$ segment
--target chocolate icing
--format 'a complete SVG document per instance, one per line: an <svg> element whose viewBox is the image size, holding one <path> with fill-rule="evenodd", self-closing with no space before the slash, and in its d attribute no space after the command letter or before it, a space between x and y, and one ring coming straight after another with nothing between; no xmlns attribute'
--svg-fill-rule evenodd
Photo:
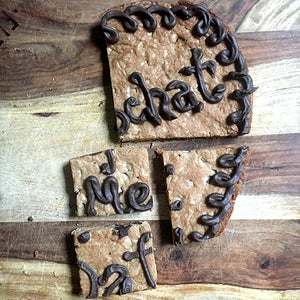
<svg viewBox="0 0 300 300"><path fill-rule="evenodd" d="M133 97L128 98L125 102L124 107L125 112L129 118L132 123L137 124L143 124L147 119L155 125L160 125L162 121L154 105L153 98L154 96L160 99L159 109L161 117L167 120L172 120L178 118L174 114L170 112L169 107L169 97L165 92L158 88L153 88L149 90L147 87L141 74L137 72L134 72L130 75L129 80L130 82L138 86L142 91L145 99L146 105L141 114L137 118L132 112L132 107L140 105L140 101Z"/></svg>
<svg viewBox="0 0 300 300"><path fill-rule="evenodd" d="M102 275L98 277L97 283L101 286L102 286L106 285L109 279L112 274L117 273L119 274L119 276L106 290L103 294L102 296L107 297L111 295L113 291L116 287L120 286L119 294L121 295L124 294L128 293L132 291L132 282L131 278L128 277L128 271L126 267L122 265L118 264L112 264L105 268L105 269Z"/></svg>
<svg viewBox="0 0 300 300"><path fill-rule="evenodd" d="M106 13L101 20L101 28L108 43L117 43L119 39L118 31L107 25L107 22L112 19L119 19L124 29L128 32L134 33L138 28L138 23L131 15L137 16L142 22L145 29L150 32L154 32L157 27L157 22L153 14L157 14L161 15L161 25L170 31L176 24L176 17L186 21L195 16L199 20L192 30L192 34L196 37L200 38L206 34L210 28L213 32L206 38L206 42L209 47L218 45L223 41L227 49L222 50L215 58L222 65L227 65L234 64L237 72L252 79L247 73L247 69L245 61L239 50L236 40L226 29L223 23L215 16L210 14L206 9L199 5L193 5L188 7L180 6L175 6L169 9L160 5L153 5L147 8L143 8L136 5L128 6L124 11L113 10ZM125 113L117 109L116 116L120 119L122 123L118 130L119 135L124 135L128 130L130 125L130 121L135 124L142 124L147 120L151 121L154 125L161 125L161 120L153 104L152 97L157 97L161 99L160 106L160 114L163 119L168 120L172 120L177 117L169 110L169 100L168 95L158 88L147 90L144 82L137 78L130 81L142 88L146 101L147 106L143 111L139 117L133 115L131 108L140 104L138 99L131 97L125 101ZM216 66L214 61L208 61L201 64L201 60L203 53L201 49L196 48L192 50L192 66L181 69L180 72L185 75L195 75L198 82L198 89L203 98L210 103L218 103L222 98L226 88L224 84L218 84L210 95L207 89L201 71L205 69L213 75L215 72ZM227 122L238 126L239 134L244 134L249 133L249 114L251 110L251 105L247 96L255 91L252 85L252 89L246 87L241 91L237 90L233 92L232 98L240 103L241 109L231 114L228 118ZM200 112L203 108L203 104L200 102L198 106L192 104L191 101L199 101L191 94L184 97L185 105L180 101L180 97L173 100L174 109L180 112L184 112L193 109L193 111ZM236 77L229 75L228 80L241 80L239 76Z"/></svg>
<svg viewBox="0 0 300 300"><path fill-rule="evenodd" d="M83 270L88 276L90 280L91 286L90 292L87 298L98 298L99 292L99 286L102 286L106 285L110 277L114 273L119 273L119 277L106 289L102 296L106 297L111 295L114 289L118 286L120 286L119 295L128 293L132 291L132 283L131 278L128 277L128 271L126 267L122 265L118 264L112 264L106 267L102 275L98 277L95 271L87 264L81 261L78 261L79 268Z"/></svg>
<svg viewBox="0 0 300 300"><path fill-rule="evenodd" d="M179 227L178 227L174 229L174 242L175 246L180 245L178 244L183 244L183 234L184 236L183 230Z"/></svg>
<svg viewBox="0 0 300 300"><path fill-rule="evenodd" d="M183 204L181 200L178 200L170 204L170 210L173 211L179 211L183 208Z"/></svg>
<svg viewBox="0 0 300 300"><path fill-rule="evenodd" d="M106 205L108 204L112 204L116 213L119 214L128 213L132 213L134 210L139 211L144 211L153 208L153 202L152 197L145 205L139 205L146 200L149 194L149 187L144 183L136 183L130 186L128 190L128 201L130 206L123 210L120 205L120 200L118 190L119 186L116 178L112 176L109 176L103 180L102 189L98 180L95 176L89 176L85 181L85 187L87 195L87 216L96 216L96 211L94 207L95 201L95 197L101 203ZM140 193L138 196L138 191Z"/></svg>
<svg viewBox="0 0 300 300"><path fill-rule="evenodd" d="M78 241L81 243L87 243L89 241L90 237L90 233L89 232L85 232L81 234L78 236Z"/></svg>
<svg viewBox="0 0 300 300"><path fill-rule="evenodd" d="M98 296L98 290L99 288L98 283L97 279L98 280L96 272L87 264L81 261L78 261L78 267L85 272L88 276L90 280L91 288L90 287L90 292L87 298L97 298Z"/></svg>
<svg viewBox="0 0 300 300"><path fill-rule="evenodd" d="M101 172L106 175L110 175L114 173L116 168L114 158L113 151L114 150L110 149L106 151L106 154L108 159L108 163L103 163L100 167Z"/></svg>
<svg viewBox="0 0 300 300"><path fill-rule="evenodd" d="M128 197L129 205L137 211L145 211L151 209L153 206L153 198L151 197L147 203L143 205L139 205L142 203L146 200L149 195L150 190L147 184L139 182L130 186L128 190Z"/></svg>
<svg viewBox="0 0 300 300"><path fill-rule="evenodd" d="M219 172L214 175L213 180L213 184L217 186L226 188L225 194L223 195L219 193L213 193L208 196L207 201L208 206L219 209L216 215L213 216L209 215L202 215L199 220L199 223L208 226L208 230L203 235L198 232L192 232L189 237L190 239L198 242L206 240L212 238L217 233L219 228L219 224L226 216L231 206L230 202L232 198L234 191L234 187L241 177L244 167L243 162L246 156L248 151L248 147L243 147L239 149L239 150L237 155L227 154L221 156L218 161L219 165L223 168L233 168L232 173L229 175L223 172Z"/></svg>
<svg viewBox="0 0 300 300"><path fill-rule="evenodd" d="M175 171L175 169L173 165L172 164L169 164L165 165L165 174L167 178L169 175L173 175Z"/></svg>
<svg viewBox="0 0 300 300"><path fill-rule="evenodd" d="M120 119L121 120L121 124L117 129L119 135L123 135L128 131L130 124L130 120L127 114L121 110L117 109L115 109L116 118Z"/></svg>
<svg viewBox="0 0 300 300"><path fill-rule="evenodd" d="M132 225L130 224L126 225L116 225L115 228L115 232L118 236L119 235L120 238L127 236L128 236L128 232Z"/></svg>
<svg viewBox="0 0 300 300"><path fill-rule="evenodd" d="M192 110L194 111L192 112L201 112L203 108L203 104L202 102L197 100L195 94L191 91L190 90L190 86L186 83L182 81L180 81L174 80L169 83L166 88L166 92L175 89L180 89L181 91L175 94L172 98L172 104L175 110L182 113ZM186 103L182 103L181 98L183 98L185 102Z"/></svg>
<svg viewBox="0 0 300 300"><path fill-rule="evenodd" d="M144 271L145 277L147 281L148 285L155 289L156 286L155 281L153 278L151 273L146 259L146 255L152 253L152 247L145 249L145 244L149 241L151 237L151 233L150 232L146 232L141 235L141 236L138 242L138 251L134 252L132 252L126 251L123 255L124 260L126 261L130 261L134 259L139 258L139 259Z"/></svg>
<svg viewBox="0 0 300 300"><path fill-rule="evenodd" d="M206 85L203 77L202 70L206 69L211 75L214 75L216 71L216 65L214 61L210 60L205 62L201 64L201 59L203 56L203 51L199 48L191 49L192 55L192 66L183 68L178 72L187 76L194 74L198 82L198 90L203 97L206 101L213 104L217 103L221 101L224 94L226 88L224 84L218 84L213 90L212 94L209 93L206 87Z"/></svg>
<svg viewBox="0 0 300 300"><path fill-rule="evenodd" d="M251 109L251 104L249 100L248 95L252 94L258 88L253 86L252 78L248 75L240 72L230 72L227 77L232 80L236 80L240 82L243 86L243 90L236 90L231 94L231 98L235 100L240 104L241 110L236 111L229 115L228 120L229 123L237 124L240 134L244 134L249 132L250 127L249 120L249 116Z"/></svg>

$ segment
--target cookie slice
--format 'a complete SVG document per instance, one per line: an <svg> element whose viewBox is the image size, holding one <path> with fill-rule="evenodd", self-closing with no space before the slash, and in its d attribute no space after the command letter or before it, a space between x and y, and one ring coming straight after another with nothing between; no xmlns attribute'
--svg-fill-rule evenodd
<svg viewBox="0 0 300 300"><path fill-rule="evenodd" d="M74 185L74 190L76 194L77 216L99 216L128 213L136 211L145 211L153 208L153 202L151 194L151 183L149 166L148 153L146 149L111 149L106 151L102 151L98 153L75 158L70 161Z"/></svg>
<svg viewBox="0 0 300 300"><path fill-rule="evenodd" d="M252 94L255 90L244 59L239 50L237 42L226 25L214 14L199 5L162 3L155 1L143 1L116 7L102 15L101 24L102 31L106 40L114 105L116 115L118 131L122 140L126 141L173 138L192 138L199 137L232 136L248 133L250 129L252 109Z"/></svg>
<svg viewBox="0 0 300 300"><path fill-rule="evenodd" d="M171 220L173 231L173 237L175 245L186 243L193 241L199 242L212 238L221 234L225 227L232 213L235 201L240 189L245 172L245 169L249 159L249 150L246 146L239 149L232 148L186 151L157 151L162 154L166 177L167 191L170 208Z"/></svg>
<svg viewBox="0 0 300 300"><path fill-rule="evenodd" d="M87 298L95 298L103 296L109 296L113 294L126 294L135 291L143 290L156 287L156 282L157 274L153 249L151 230L150 225L146 222L141 223L133 223L125 225L118 225L107 227L79 228L72 232L76 254L80 271L80 283L82 291L82 295Z"/></svg>

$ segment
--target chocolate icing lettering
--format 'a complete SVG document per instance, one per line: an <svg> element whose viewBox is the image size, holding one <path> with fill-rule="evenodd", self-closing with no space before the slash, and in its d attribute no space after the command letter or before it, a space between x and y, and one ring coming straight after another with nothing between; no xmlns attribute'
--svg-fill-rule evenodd
<svg viewBox="0 0 300 300"><path fill-rule="evenodd" d="M209 93L206 87L206 85L203 77L202 70L206 69L211 75L214 75L216 71L216 65L214 61L210 60L205 62L201 64L201 60L203 56L203 51L199 48L191 49L192 55L192 66L183 68L178 72L187 76L194 74L198 82L198 89L201 94L206 101L213 104L220 102L225 92L226 88L224 84L218 84L213 90L212 94Z"/></svg>
<svg viewBox="0 0 300 300"><path fill-rule="evenodd" d="M208 196L207 202L210 207L217 208L219 209L216 215L213 216L209 215L202 215L198 221L202 224L208 226L208 230L203 235L198 232L192 232L189 237L190 239L198 242L213 238L218 231L219 227L219 223L225 218L231 206L230 202L232 198L234 191L234 187L240 178L243 172L244 167L243 162L247 155L248 149L247 147L243 147L239 149L239 150L237 155L227 154L221 156L218 161L219 165L223 168L233 168L233 172L229 175L223 172L219 172L214 175L213 180L213 184L217 186L226 188L225 194L223 195L219 193L213 193Z"/></svg>
<svg viewBox="0 0 300 300"><path fill-rule="evenodd" d="M100 167L101 172L106 175L110 175L114 173L116 168L114 158L113 151L114 150L110 149L106 151L106 154L108 158L108 163L103 163Z"/></svg>
<svg viewBox="0 0 300 300"><path fill-rule="evenodd" d="M126 251L123 255L124 260L126 261L130 261L134 259L139 258L141 264L143 268L148 285L155 289L156 286L155 281L153 278L151 273L146 259L146 255L152 253L152 247L145 249L145 244L149 241L151 237L151 233L150 232L147 232L143 233L139 240L138 245L138 251L136 252L130 252Z"/></svg>
<svg viewBox="0 0 300 300"><path fill-rule="evenodd" d="M101 28L108 43L117 43L119 40L119 32L106 24L112 19L119 19L124 29L130 33L134 33L138 28L138 22L130 16L134 15L141 20L145 29L150 32L154 32L157 27L157 21L153 15L158 13L161 17L161 25L170 31L176 24L176 18L183 20L188 20L195 17L199 20L190 31L196 38L200 38L207 34L210 28L212 33L204 39L210 48L223 42L226 48L216 55L216 61L221 65L227 65L234 64L236 71L230 73L240 73L237 75L228 74L228 80L234 80L243 81L242 76L247 77L251 83L251 87L245 86L243 90L237 90L232 93L231 97L240 104L241 109L231 114L226 121L230 124L236 124L239 130L239 134L244 134L249 133L249 115L251 111L251 105L248 96L256 90L252 85L251 77L247 74L248 70L244 59L240 52L235 38L226 29L223 23L215 16L209 13L206 9L199 5L193 5L188 7L180 6L174 6L169 9L160 5L153 5L147 8L143 8L136 5L128 6L124 11L113 10L106 13L101 20ZM125 101L124 112L116 108L116 115L121 121L121 125L118 129L118 133L122 136L129 130L130 122L137 124L143 124L147 119L156 126L162 123L160 116L165 120L170 121L178 118L169 110L169 99L167 94L159 88L154 88L148 90L140 73L134 72L130 77L130 82L136 84L142 89L146 102L146 107L139 116L134 116L132 112L133 107L140 105L140 101L132 96ZM225 92L226 88L224 84L218 84L210 94L203 79L203 70L207 70L213 76L216 71L216 66L215 62L211 60L201 63L203 52L200 48L191 49L192 53L192 66L182 68L179 72L184 75L189 76L194 74L198 82L198 89L204 100L210 103L216 103L220 102ZM203 103L197 100L195 95L191 92L188 86L179 81L171 81L166 89L168 91L172 89L178 88L182 91L178 93L172 98L172 104L175 110L182 113L191 110L194 112L200 112L203 108ZM160 98L159 116L153 103L153 97Z"/></svg>
<svg viewBox="0 0 300 300"><path fill-rule="evenodd" d="M133 97L128 98L125 102L124 109L125 107L125 112L128 116L131 122L135 124L143 124L147 120L151 121L155 125L160 125L162 122L154 105L153 98L154 97L160 98L160 107L159 105L160 114L163 118L167 120L171 120L177 118L174 114L170 112L169 107L169 97L165 92L158 88L148 89L141 74L137 72L134 72L130 75L129 80L130 82L140 87L143 93L145 99L146 105L141 114L137 118L132 112L132 107L140 105L140 101Z"/></svg>
<svg viewBox="0 0 300 300"><path fill-rule="evenodd" d="M126 267L122 265L118 264L112 264L105 268L105 269L102 275L98 277L97 283L101 286L105 286L107 283L109 279L112 274L117 273L119 274L119 276L106 290L103 294L102 296L107 297L111 295L113 291L116 287L120 286L119 294L121 295L123 294L130 293L132 289L132 281L130 277L128 277L128 271Z"/></svg>
<svg viewBox="0 0 300 300"><path fill-rule="evenodd" d="M121 110L117 109L115 109L116 118L117 118L121 120L121 125L117 128L118 134L122 136L123 135L128 131L130 124L130 120L127 114Z"/></svg>
<svg viewBox="0 0 300 300"><path fill-rule="evenodd" d="M111 295L114 289L118 286L120 286L119 294L125 294L131 292L132 288L132 282L130 277L128 277L128 271L126 267L122 265L118 264L114 264L107 266L102 275L98 277L95 271L87 264L81 261L78 261L79 268L83 270L88 276L90 280L91 285L90 292L87 298L98 298L99 292L99 286L103 286L106 285L108 280L113 273L118 273L119 277L106 289L102 296L106 297Z"/></svg>
<svg viewBox="0 0 300 300"><path fill-rule="evenodd" d="M119 185L117 180L114 176L109 176L103 180L102 189L98 180L95 176L89 176L85 181L85 185L87 196L88 203L87 204L87 216L96 216L96 211L94 207L96 197L100 203L105 205L112 204L116 213L119 214L127 213L131 213L136 210L137 211L142 211L147 210L152 208L153 204L152 198L144 205L139 205L146 200L149 194L149 187L144 183L136 183L129 187L129 202L130 206L124 209L121 208L119 195L118 190ZM141 192L139 196L137 193Z"/></svg>
<svg viewBox="0 0 300 300"><path fill-rule="evenodd" d="M97 298L98 296L98 290L99 288L97 280L98 279L97 276L96 272L87 264L81 261L78 261L78 267L85 272L88 276L90 280L91 285L90 292L87 298Z"/></svg>
<svg viewBox="0 0 300 300"><path fill-rule="evenodd" d="M184 82L175 80L169 83L166 88L166 92L175 89L180 89L181 91L175 94L172 98L172 104L175 110L182 113L192 110L194 112L201 112L203 108L203 103L197 100L195 94L191 91L190 90L190 86ZM181 98L183 98L185 102L186 103L182 103Z"/></svg>

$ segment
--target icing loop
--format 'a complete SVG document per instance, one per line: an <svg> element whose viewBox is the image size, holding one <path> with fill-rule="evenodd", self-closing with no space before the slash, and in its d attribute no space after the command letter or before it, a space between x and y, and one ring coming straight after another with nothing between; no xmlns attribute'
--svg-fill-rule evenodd
<svg viewBox="0 0 300 300"><path fill-rule="evenodd" d="M216 60L221 64L224 65L228 65L233 64L238 57L239 53L238 45L235 38L229 33L228 32L224 40L224 41L228 49L222 51L216 56Z"/></svg>
<svg viewBox="0 0 300 300"><path fill-rule="evenodd" d="M155 30L157 26L157 22L155 18L145 9L139 6L135 5L130 5L132 6L128 6L124 11L125 14L129 16L131 15L135 15L138 17L139 17L143 24L144 28L150 32L156 31ZM123 25L126 30L126 24L123 24ZM125 23L128 21L122 21Z"/></svg>
<svg viewBox="0 0 300 300"><path fill-rule="evenodd" d="M156 13L162 16L162 24L166 29L171 30L176 24L176 18L172 12L172 11L163 6L159 5L154 5L147 8L147 11L152 14L155 13Z"/></svg>
<svg viewBox="0 0 300 300"><path fill-rule="evenodd" d="M210 46L215 46L224 41L224 40L226 36L227 32L223 24L217 17L213 16L211 22L211 26L216 30L211 35L210 34L206 40L206 43Z"/></svg>
<svg viewBox="0 0 300 300"><path fill-rule="evenodd" d="M229 175L225 173L221 172L214 175L214 184L220 187L225 187L226 190L224 195L217 193L213 193L208 196L207 201L208 206L219 209L217 213L213 216L209 215L202 215L199 220L199 223L209 227L208 228L204 235L203 235L198 232L192 232L189 238L197 242L203 241L214 237L217 232L219 228L219 224L226 216L231 207L230 202L234 193L235 185L241 177L244 168L243 163L248 151L248 147L243 147L239 149L239 150L237 155L227 154L221 156L218 161L219 165L224 168L233 168L233 172Z"/></svg>

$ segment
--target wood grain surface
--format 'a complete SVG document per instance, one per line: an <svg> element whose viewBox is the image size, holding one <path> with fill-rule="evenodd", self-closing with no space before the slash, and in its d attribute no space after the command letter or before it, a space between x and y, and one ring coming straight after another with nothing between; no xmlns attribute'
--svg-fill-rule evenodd
<svg viewBox="0 0 300 300"><path fill-rule="evenodd" d="M158 272L158 288L112 299L300 299L300 243L299 239L300 199L300 63L299 55L300 37L300 2L296 0L216 0L196 1L218 14L231 28L247 61L255 85L259 87L254 96L252 132L248 135L236 138L187 140L120 144L114 131L113 110L108 69L104 47L98 33L100 12L121 3L126 0L47 1L43 0L0 0L0 216L0 299L79 299L79 281L70 231L79 226L118 223L134 219L148 219L152 227ZM229 224L221 236L201 244L197 243L176 248L171 243L169 214L159 159L155 154L155 149L184 150L231 146L250 145L253 150L243 186ZM69 161L73 157L117 147L147 147L150 157L155 207L151 212L122 217L79 218L75 216L75 205Z"/></svg>

